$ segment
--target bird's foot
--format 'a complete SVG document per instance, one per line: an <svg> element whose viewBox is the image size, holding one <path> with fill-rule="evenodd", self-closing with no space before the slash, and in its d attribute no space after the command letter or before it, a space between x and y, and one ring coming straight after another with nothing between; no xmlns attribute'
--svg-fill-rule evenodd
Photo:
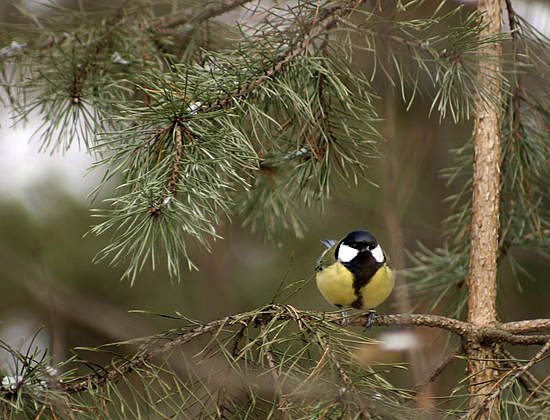
<svg viewBox="0 0 550 420"><path fill-rule="evenodd" d="M344 326L348 325L350 321L350 317L348 311L343 310L342 313L341 325Z"/></svg>
<svg viewBox="0 0 550 420"><path fill-rule="evenodd" d="M365 326L365 330L367 330L371 328L374 325L376 317L376 312L374 311L369 311L367 315L366 316L367 318Z"/></svg>

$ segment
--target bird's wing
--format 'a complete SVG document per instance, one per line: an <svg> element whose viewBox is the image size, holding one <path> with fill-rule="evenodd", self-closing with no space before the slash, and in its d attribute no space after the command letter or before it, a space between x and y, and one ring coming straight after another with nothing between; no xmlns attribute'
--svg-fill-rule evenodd
<svg viewBox="0 0 550 420"><path fill-rule="evenodd" d="M335 255L335 250L337 245L339 241L330 239L321 241L327 248L323 252L319 258L318 258L315 270L319 271L327 267L336 262Z"/></svg>
<svg viewBox="0 0 550 420"><path fill-rule="evenodd" d="M326 240L321 240L321 243L328 249L332 248L332 247L338 243L338 240L334 239L324 239Z"/></svg>

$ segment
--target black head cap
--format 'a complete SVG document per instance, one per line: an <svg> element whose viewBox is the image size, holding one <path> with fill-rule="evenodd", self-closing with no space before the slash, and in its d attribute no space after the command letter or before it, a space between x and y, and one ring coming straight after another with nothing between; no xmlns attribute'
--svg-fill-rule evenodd
<svg viewBox="0 0 550 420"><path fill-rule="evenodd" d="M351 247L359 250L367 248L371 249L377 246L377 241L375 237L370 232L362 230L357 230L349 233L342 241L342 243Z"/></svg>

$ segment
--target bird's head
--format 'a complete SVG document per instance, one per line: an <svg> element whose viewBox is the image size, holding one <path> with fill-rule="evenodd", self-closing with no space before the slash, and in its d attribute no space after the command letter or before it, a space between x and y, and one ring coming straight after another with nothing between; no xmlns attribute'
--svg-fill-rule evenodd
<svg viewBox="0 0 550 420"><path fill-rule="evenodd" d="M375 237L370 232L362 230L357 230L349 233L338 245L335 252L335 257L343 263L349 263L359 256L366 256L365 253L369 253L377 263L383 263L385 260L385 255Z"/></svg>

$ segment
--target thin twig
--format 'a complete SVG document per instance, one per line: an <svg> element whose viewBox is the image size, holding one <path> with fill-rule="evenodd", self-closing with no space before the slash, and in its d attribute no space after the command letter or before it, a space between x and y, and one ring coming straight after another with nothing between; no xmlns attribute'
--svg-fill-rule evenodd
<svg viewBox="0 0 550 420"><path fill-rule="evenodd" d="M214 17L224 14L252 1L253 0L230 0L232 1L220 2L211 2L210 4L204 5L196 10L191 11L186 11L170 19L165 19L152 25L150 29L163 34L172 32L169 29L175 27L193 23L196 25ZM190 26L188 32L191 32L194 28Z"/></svg>
<svg viewBox="0 0 550 420"><path fill-rule="evenodd" d="M340 377L350 391L354 401L356 402L362 412L360 412L361 418L367 418L366 413L368 413L361 399L360 394L349 376L346 371L341 365L338 360L330 348L330 345L323 340L317 333L316 338L320 346L325 349L328 353L329 357L336 368Z"/></svg>
<svg viewBox="0 0 550 420"><path fill-rule="evenodd" d="M375 325L382 326L424 326L443 329L453 332L458 335L463 336L473 331L473 326L466 322L438 315L424 314L402 314L382 315L380 314L376 316ZM363 325L367 322L365 316L351 321L355 325Z"/></svg>
<svg viewBox="0 0 550 420"><path fill-rule="evenodd" d="M520 141L520 99L519 93L521 90L521 78L519 74L516 77L516 84L512 98L513 108L512 125L513 123L513 140ZM511 0L505 0L506 7L508 14L508 20L510 28L510 31L514 47L514 67L516 67L520 57L518 50L519 39L516 24L516 14L511 4Z"/></svg>
<svg viewBox="0 0 550 420"><path fill-rule="evenodd" d="M550 339L526 364L522 365L514 375L506 382L502 385L495 391L483 399L481 403L468 412L462 419L471 418L476 415L479 411L484 409L493 401L498 398L501 393L508 388L513 385L514 381L522 375L535 364L543 359L544 354L550 349Z"/></svg>
<svg viewBox="0 0 550 420"><path fill-rule="evenodd" d="M232 349L231 355L236 358L238 354L238 349L240 341L243 337L244 336L244 332L248 325L245 322L241 327L234 339L234 343Z"/></svg>
<svg viewBox="0 0 550 420"><path fill-rule="evenodd" d="M167 190L171 195L175 195L177 184L179 180L180 176L180 168L184 150L183 145L183 138L182 131L184 131L184 127L179 125L176 127L175 138L175 156L172 170L169 182L168 181Z"/></svg>
<svg viewBox="0 0 550 420"><path fill-rule="evenodd" d="M197 25L205 21L229 12L253 0L231 0L226 2L212 2L205 6L203 5L190 11L188 9L175 16L168 18L164 17L146 26L144 29L149 30L163 34L169 34L174 32L173 27L185 25L192 22L194 25L177 32L180 36L188 34L193 31ZM55 46L61 46L65 40L71 36L69 33L64 33L58 37L48 40L39 45L39 50L45 50ZM117 11L116 16L122 15L124 8L129 1L128 1ZM21 48L26 48L32 45L28 43Z"/></svg>
<svg viewBox="0 0 550 420"><path fill-rule="evenodd" d="M261 324L260 326L262 337L262 345L264 349L265 353L266 360L269 368L269 371L273 379L276 393L278 400L279 400L278 407L284 420L289 418L283 405L283 396L281 382L280 377L277 371L277 365L275 362L265 331L265 324Z"/></svg>
<svg viewBox="0 0 550 420"><path fill-rule="evenodd" d="M176 195L177 191L177 185L181 176L181 167L184 151L183 132L192 141L192 133L178 122L174 127L175 131L174 135L175 145L175 155L173 160L171 172L168 183L166 187L168 194L167 196L163 197L153 206L148 209L148 213L152 216L157 216L162 212L162 207L168 198Z"/></svg>
<svg viewBox="0 0 550 420"><path fill-rule="evenodd" d="M456 349L453 351L437 365L423 381L414 386L413 391L417 393L430 384L456 359L456 357L462 354L462 349Z"/></svg>
<svg viewBox="0 0 550 420"><path fill-rule="evenodd" d="M228 411L226 407L226 395L227 391L225 387L225 386L222 385L219 390L218 394L217 405L217 414L216 419L221 420L227 418L225 414L226 411L230 412Z"/></svg>
<svg viewBox="0 0 550 420"><path fill-rule="evenodd" d="M320 373L327 360L328 353L330 348L327 346L324 351L321 357L307 377L293 390L292 394L295 395L315 376L318 376ZM288 399L289 399L290 395L287 395L281 402L281 404L285 404Z"/></svg>
<svg viewBox="0 0 550 420"><path fill-rule="evenodd" d="M536 391L542 387L544 390L548 392L548 390L533 374L528 371L526 371L524 375L517 378L519 381L530 394L531 395L539 395ZM521 367L521 363L508 351L505 349L500 349L501 352L505 359L504 362L508 364L511 368L517 369Z"/></svg>
<svg viewBox="0 0 550 420"><path fill-rule="evenodd" d="M549 382L550 380L550 374L543 379L545 380L540 381L539 385L532 391L524 401L524 403L527 403L533 396L538 394L539 389L541 388L545 389L547 393L549 392L547 387L545 386L546 382ZM548 404L547 400L546 402L545 400L544 404Z"/></svg>

